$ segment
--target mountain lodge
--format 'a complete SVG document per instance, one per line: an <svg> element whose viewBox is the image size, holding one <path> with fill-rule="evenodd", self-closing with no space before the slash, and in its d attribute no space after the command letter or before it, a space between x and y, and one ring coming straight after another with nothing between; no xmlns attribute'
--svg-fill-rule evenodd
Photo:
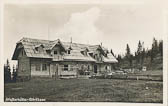
<svg viewBox="0 0 168 106"><path fill-rule="evenodd" d="M13 55L12 60L17 60L18 62L18 78L25 78L29 79L32 77L36 76L45 77L66 78L76 78L80 76L89 76L99 74L103 72L112 72L114 69L114 64L118 62L114 56L105 48L100 45L92 45L67 42L60 41L59 39L51 41L47 40L34 39L28 38L22 38L21 40L17 42L15 50Z"/></svg>

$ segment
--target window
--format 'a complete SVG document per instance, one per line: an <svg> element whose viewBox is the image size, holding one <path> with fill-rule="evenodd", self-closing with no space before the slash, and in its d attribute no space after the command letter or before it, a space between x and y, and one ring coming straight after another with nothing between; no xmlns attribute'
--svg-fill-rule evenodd
<svg viewBox="0 0 168 106"><path fill-rule="evenodd" d="M37 47L35 47L35 53L39 53L39 48Z"/></svg>
<svg viewBox="0 0 168 106"><path fill-rule="evenodd" d="M42 71L46 71L47 69L47 64L42 64Z"/></svg>
<svg viewBox="0 0 168 106"><path fill-rule="evenodd" d="M85 53L85 56L87 56L87 50Z"/></svg>
<svg viewBox="0 0 168 106"><path fill-rule="evenodd" d="M86 56L87 56L87 51L82 51L82 54Z"/></svg>
<svg viewBox="0 0 168 106"><path fill-rule="evenodd" d="M70 54L70 50L66 51L69 53L67 54Z"/></svg>
<svg viewBox="0 0 168 106"><path fill-rule="evenodd" d="M110 66L105 66L105 70L110 70Z"/></svg>
<svg viewBox="0 0 168 106"><path fill-rule="evenodd" d="M68 65L64 65L64 71L68 71Z"/></svg>
<svg viewBox="0 0 168 106"><path fill-rule="evenodd" d="M88 70L90 70L90 66L88 64Z"/></svg>
<svg viewBox="0 0 168 106"><path fill-rule="evenodd" d="M40 71L40 64L36 64L36 71Z"/></svg>
<svg viewBox="0 0 168 106"><path fill-rule="evenodd" d="M106 65L105 68L106 71L108 69Z"/></svg>
<svg viewBox="0 0 168 106"><path fill-rule="evenodd" d="M93 53L89 53L90 56L93 57Z"/></svg>
<svg viewBox="0 0 168 106"><path fill-rule="evenodd" d="M54 51L54 54L57 54L57 51Z"/></svg>

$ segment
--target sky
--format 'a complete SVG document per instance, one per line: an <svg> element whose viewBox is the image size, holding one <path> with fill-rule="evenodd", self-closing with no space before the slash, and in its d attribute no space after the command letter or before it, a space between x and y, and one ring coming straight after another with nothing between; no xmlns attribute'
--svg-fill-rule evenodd
<svg viewBox="0 0 168 106"><path fill-rule="evenodd" d="M126 51L126 44L129 44L132 54L136 51L138 44L139 40L143 41L145 48L151 48L153 37L158 38L156 39L161 40L163 36L163 20L162 9L160 6L147 4L6 4L4 7L4 60L12 58L13 53L16 46L16 42L20 40L21 38L25 37L41 39L52 40L60 39L61 41L70 42L72 36L72 42L76 43L93 44L97 45L102 43L102 45L110 50L111 48L115 54L124 54Z"/></svg>

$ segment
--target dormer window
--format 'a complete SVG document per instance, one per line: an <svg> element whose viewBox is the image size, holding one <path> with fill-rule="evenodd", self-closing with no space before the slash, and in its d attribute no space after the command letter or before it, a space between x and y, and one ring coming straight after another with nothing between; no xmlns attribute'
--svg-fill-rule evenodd
<svg viewBox="0 0 168 106"><path fill-rule="evenodd" d="M38 51L38 47L35 47L35 50Z"/></svg>
<svg viewBox="0 0 168 106"><path fill-rule="evenodd" d="M46 50L46 51L49 55L51 52L50 50Z"/></svg>
<svg viewBox="0 0 168 106"><path fill-rule="evenodd" d="M87 56L87 51L84 51L84 55Z"/></svg>
<svg viewBox="0 0 168 106"><path fill-rule="evenodd" d="M43 51L44 45L42 44L38 44L40 45L36 45L35 48L36 51L34 52L38 53Z"/></svg>
<svg viewBox="0 0 168 106"><path fill-rule="evenodd" d="M81 48L81 53L85 56L87 56L89 51L87 47L83 47L85 48Z"/></svg>
<svg viewBox="0 0 168 106"><path fill-rule="evenodd" d="M94 56L95 60L97 58L97 54L95 54Z"/></svg>
<svg viewBox="0 0 168 106"><path fill-rule="evenodd" d="M90 56L93 57L93 53L89 53Z"/></svg>
<svg viewBox="0 0 168 106"><path fill-rule="evenodd" d="M70 46L67 51L67 54L70 54L72 49L71 46Z"/></svg>
<svg viewBox="0 0 168 106"><path fill-rule="evenodd" d="M35 52L34 50L35 53L39 53L39 48L37 47L35 47Z"/></svg>
<svg viewBox="0 0 168 106"><path fill-rule="evenodd" d="M81 52L84 56L84 51L82 51Z"/></svg>
<svg viewBox="0 0 168 106"><path fill-rule="evenodd" d="M67 53L70 54L70 50L68 50Z"/></svg>
<svg viewBox="0 0 168 106"><path fill-rule="evenodd" d="M58 53L55 49L54 54L58 54Z"/></svg>

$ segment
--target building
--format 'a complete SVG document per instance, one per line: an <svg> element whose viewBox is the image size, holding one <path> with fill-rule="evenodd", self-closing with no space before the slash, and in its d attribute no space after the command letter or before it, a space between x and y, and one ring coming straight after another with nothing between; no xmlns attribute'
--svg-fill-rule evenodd
<svg viewBox="0 0 168 106"><path fill-rule="evenodd" d="M84 75L94 75L99 74L105 72L110 72L114 70L114 64L118 62L117 61L115 57L106 49L100 45L91 45L83 44L68 42L63 42L58 39L58 40L51 41L47 40L43 40L27 38L22 38L17 44L13 55L12 60L18 60L18 78L27 78L29 79L34 76L53 77L58 78L62 78L66 77L71 78L78 77Z"/></svg>

